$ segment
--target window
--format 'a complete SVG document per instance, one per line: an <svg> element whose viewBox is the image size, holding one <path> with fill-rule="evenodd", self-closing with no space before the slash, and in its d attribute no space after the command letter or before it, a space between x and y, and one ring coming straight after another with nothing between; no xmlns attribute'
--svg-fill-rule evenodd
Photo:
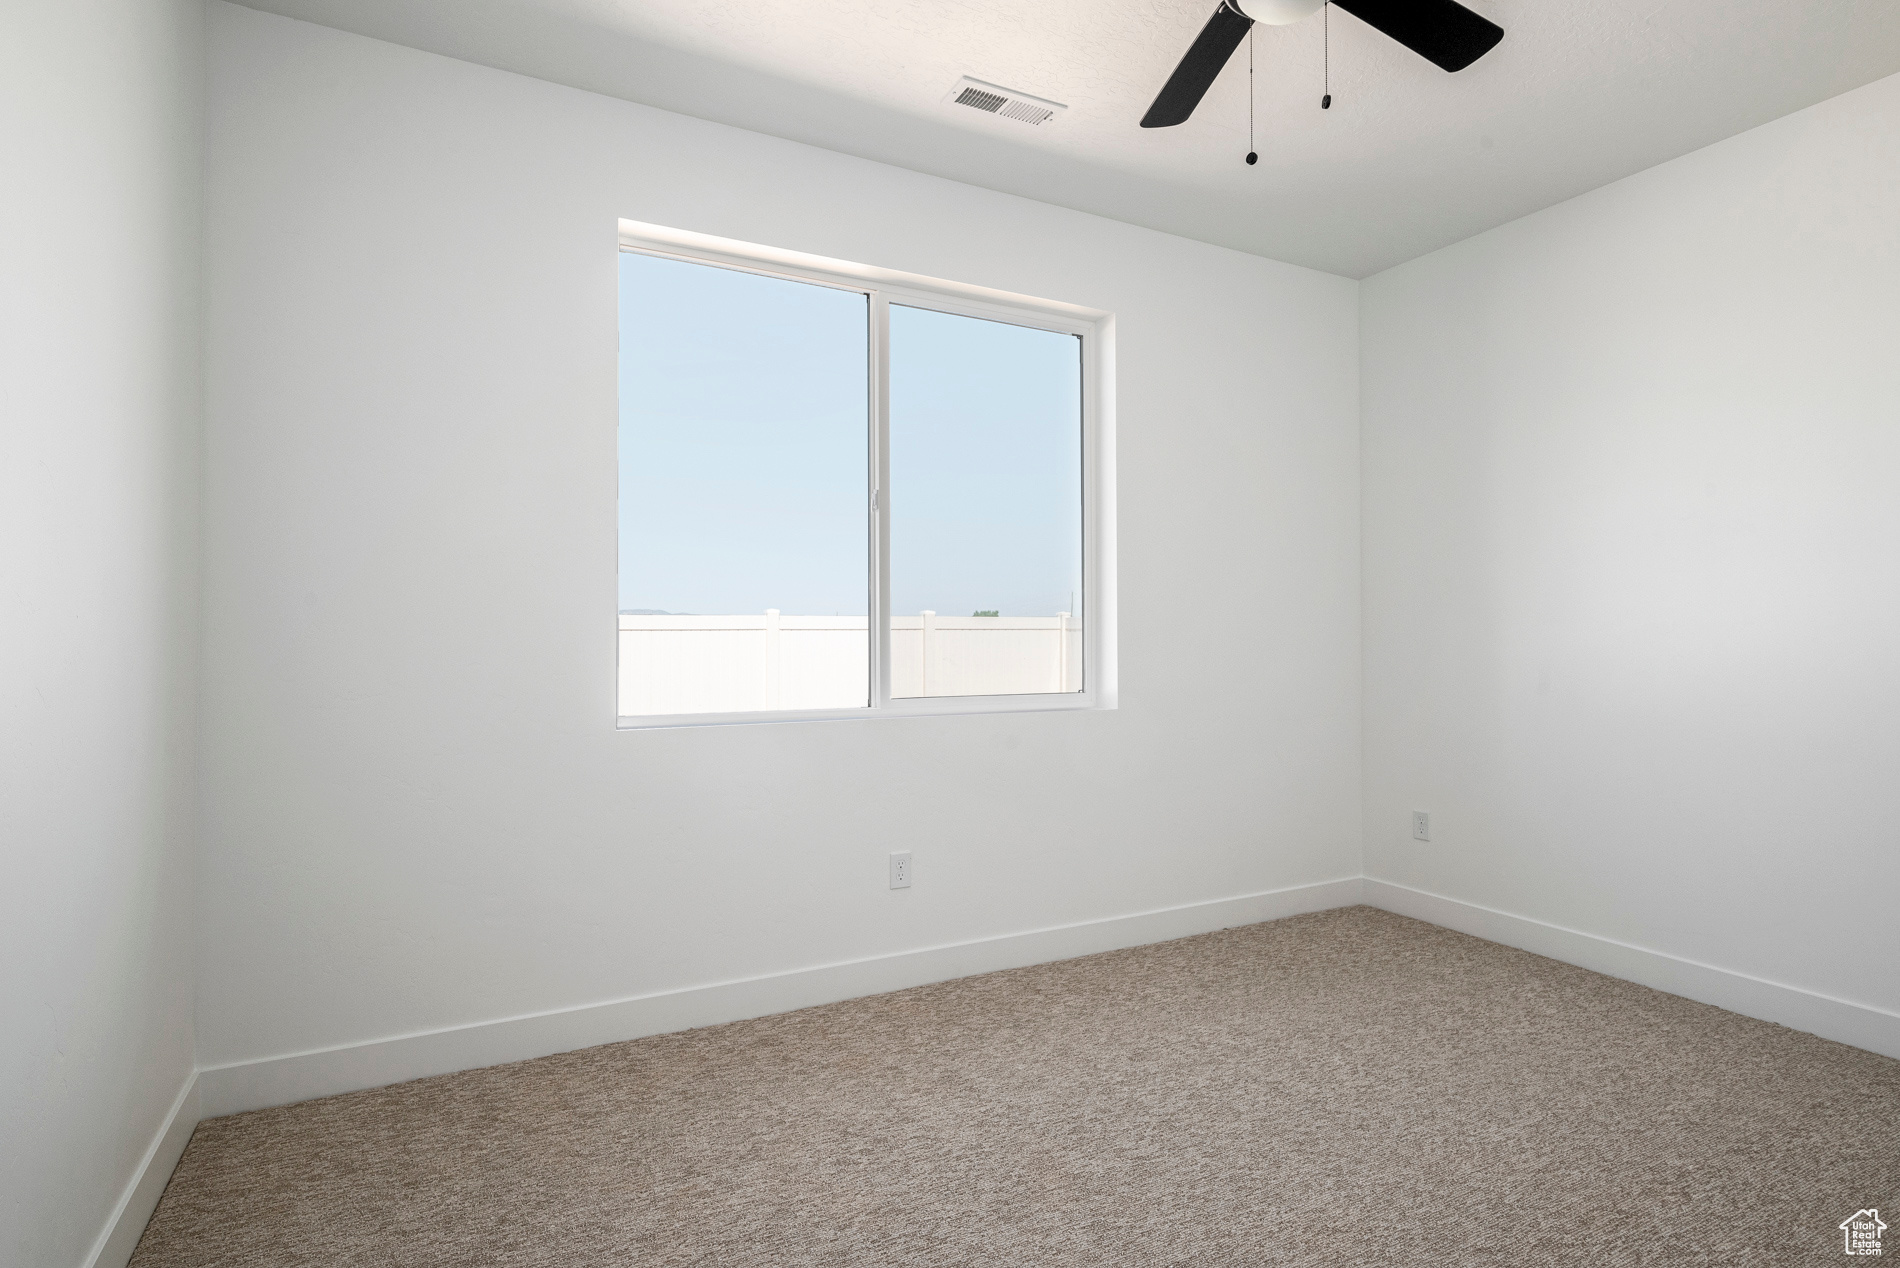
<svg viewBox="0 0 1900 1268"><path fill-rule="evenodd" d="M623 726L1075 707L1102 704L1095 483L1100 315L1083 310L668 233L635 232L623 224L620 275L618 712Z"/></svg>

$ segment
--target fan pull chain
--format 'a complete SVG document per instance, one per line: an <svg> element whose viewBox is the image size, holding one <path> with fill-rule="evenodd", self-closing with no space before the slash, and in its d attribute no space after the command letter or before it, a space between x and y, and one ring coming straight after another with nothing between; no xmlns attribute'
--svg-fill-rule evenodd
<svg viewBox="0 0 1900 1268"><path fill-rule="evenodd" d="M1247 32L1249 56L1249 150L1244 161L1249 165L1256 165L1258 157L1254 147L1254 118L1255 102L1254 79L1254 30L1250 24Z"/></svg>
<svg viewBox="0 0 1900 1268"><path fill-rule="evenodd" d="M1330 0L1323 6L1323 92L1321 109L1330 109L1332 98L1330 92L1330 27L1329 23L1330 9Z"/></svg>

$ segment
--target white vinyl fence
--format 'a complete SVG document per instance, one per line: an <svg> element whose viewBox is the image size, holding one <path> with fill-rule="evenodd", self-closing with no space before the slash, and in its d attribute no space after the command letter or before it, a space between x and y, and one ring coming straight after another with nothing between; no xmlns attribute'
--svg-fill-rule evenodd
<svg viewBox="0 0 1900 1268"><path fill-rule="evenodd" d="M620 615L619 620L619 712L621 716L864 707L868 694L869 655L866 617L787 616L771 609L760 615ZM892 618L892 695L900 697L1078 692L1082 685L1082 630L1065 612L1052 617L949 617L928 612Z"/></svg>

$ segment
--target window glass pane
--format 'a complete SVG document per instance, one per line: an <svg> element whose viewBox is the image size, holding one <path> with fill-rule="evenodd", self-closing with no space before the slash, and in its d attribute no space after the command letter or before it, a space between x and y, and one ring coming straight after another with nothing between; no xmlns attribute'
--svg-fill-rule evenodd
<svg viewBox="0 0 1900 1268"><path fill-rule="evenodd" d="M620 278L619 575L619 713L623 716L869 706L868 553L868 298L863 294L623 251Z"/></svg>
<svg viewBox="0 0 1900 1268"><path fill-rule="evenodd" d="M890 309L891 670L894 697L1076 692L1083 688L1081 340L1075 336L893 304Z"/></svg>

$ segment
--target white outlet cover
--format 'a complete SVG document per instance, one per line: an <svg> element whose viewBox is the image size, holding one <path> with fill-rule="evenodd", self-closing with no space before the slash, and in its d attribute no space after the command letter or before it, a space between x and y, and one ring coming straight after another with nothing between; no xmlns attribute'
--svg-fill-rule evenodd
<svg viewBox="0 0 1900 1268"><path fill-rule="evenodd" d="M912 854L908 851L892 852L889 856L889 883L891 890L911 887Z"/></svg>
<svg viewBox="0 0 1900 1268"><path fill-rule="evenodd" d="M1415 840L1426 842L1431 841L1430 828L1430 817L1428 812L1420 811L1413 811L1412 816L1412 835Z"/></svg>

